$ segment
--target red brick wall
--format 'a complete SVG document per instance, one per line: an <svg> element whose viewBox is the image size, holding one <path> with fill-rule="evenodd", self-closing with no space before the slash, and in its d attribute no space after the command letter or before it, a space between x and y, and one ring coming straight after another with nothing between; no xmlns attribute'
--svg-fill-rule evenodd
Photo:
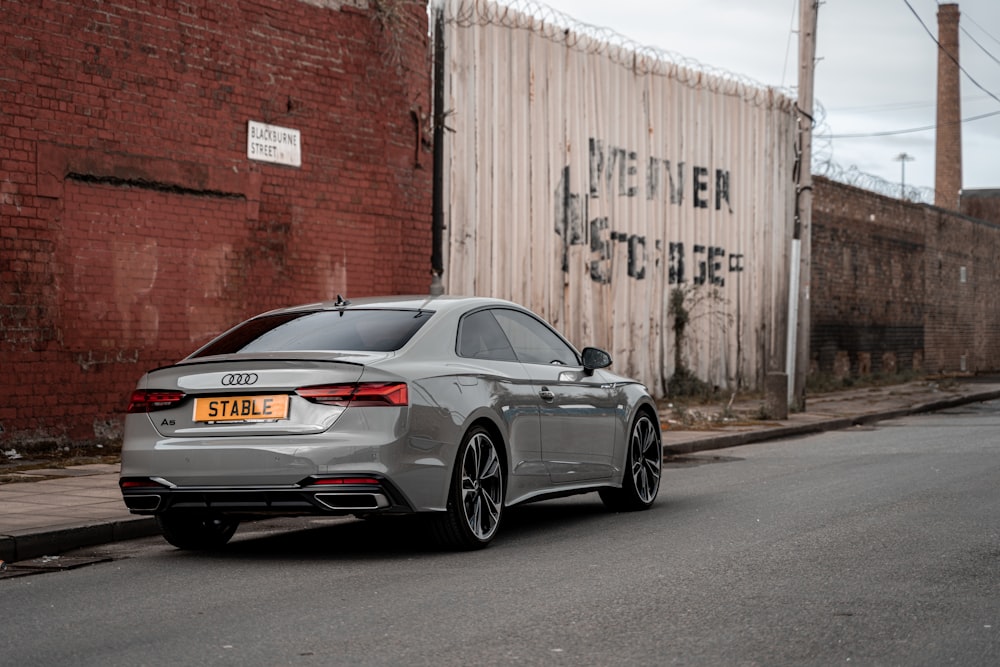
<svg viewBox="0 0 1000 667"><path fill-rule="evenodd" d="M421 136L430 93L425 2L412 0L309 3L296 0L3 0L0 42L5 81L0 89L0 371L0 445L115 437L128 393L144 369L178 359L214 334L249 315L278 306L346 295L427 292L430 272L431 159ZM302 168L249 161L245 155L248 120L298 129L302 139Z"/></svg>
<svg viewBox="0 0 1000 667"><path fill-rule="evenodd" d="M819 178L816 182L812 224L811 354L814 371L842 376L876 373L892 374L902 370L915 369L933 372L992 372L1000 369L1000 268L995 259L1000 253L1000 226L939 208L908 203Z"/></svg>
<svg viewBox="0 0 1000 667"><path fill-rule="evenodd" d="M928 367L933 370L979 372L994 372L1000 369L1000 264L996 261L1000 254L1000 225L928 207L926 218L926 233L928 248L925 266L929 307L925 323L928 343L926 357Z"/></svg>

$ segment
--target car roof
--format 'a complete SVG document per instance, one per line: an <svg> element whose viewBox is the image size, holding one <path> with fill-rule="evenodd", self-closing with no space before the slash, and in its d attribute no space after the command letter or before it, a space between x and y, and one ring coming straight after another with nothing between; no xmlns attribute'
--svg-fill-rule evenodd
<svg viewBox="0 0 1000 667"><path fill-rule="evenodd" d="M487 297L443 295L436 296L426 295L409 295L366 297L351 299L341 299L338 294L338 299L304 304L273 310L261 315L271 315L296 312L324 310L380 309L415 310L427 310L441 312L469 309L486 306L505 306L518 308L522 307L510 301Z"/></svg>

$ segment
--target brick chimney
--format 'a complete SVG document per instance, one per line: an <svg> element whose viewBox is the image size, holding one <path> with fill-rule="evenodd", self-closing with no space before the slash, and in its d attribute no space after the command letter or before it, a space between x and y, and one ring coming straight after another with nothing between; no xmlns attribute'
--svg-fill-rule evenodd
<svg viewBox="0 0 1000 667"><path fill-rule="evenodd" d="M937 88L937 103L935 173L935 206L957 211L960 207L960 193L962 186L962 153L959 48L959 9L957 4L940 4L938 14L938 39L940 46L938 53Z"/></svg>

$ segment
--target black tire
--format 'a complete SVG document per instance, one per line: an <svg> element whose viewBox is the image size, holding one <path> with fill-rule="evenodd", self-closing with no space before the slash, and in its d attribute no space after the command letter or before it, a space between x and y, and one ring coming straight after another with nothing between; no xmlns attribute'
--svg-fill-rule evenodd
<svg viewBox="0 0 1000 667"><path fill-rule="evenodd" d="M489 544L498 532L502 518L505 495L505 471L503 462L493 436L484 428L477 426L466 433L459 448L450 486L447 511L431 518L435 538L442 547L455 550L470 550L482 548Z"/></svg>
<svg viewBox="0 0 1000 667"><path fill-rule="evenodd" d="M636 418L630 431L626 459L626 468L621 488L602 489L599 493L602 500L607 508L614 511L630 511L645 510L652 506L658 493L662 468L662 450L660 429L653 417L643 411Z"/></svg>
<svg viewBox="0 0 1000 667"><path fill-rule="evenodd" d="M238 520L214 514L184 513L168 513L156 516L163 536L168 543L182 550L210 550L222 548L231 538L239 526Z"/></svg>

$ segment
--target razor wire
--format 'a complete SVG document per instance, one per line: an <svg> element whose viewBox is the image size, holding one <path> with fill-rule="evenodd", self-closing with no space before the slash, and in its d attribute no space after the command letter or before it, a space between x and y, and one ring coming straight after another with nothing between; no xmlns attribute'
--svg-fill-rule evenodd
<svg viewBox="0 0 1000 667"><path fill-rule="evenodd" d="M545 39L589 55L602 55L640 75L657 75L671 78L690 87L737 97L756 105L792 109L795 95L791 89L767 86L748 77L703 64L696 60L661 48L643 45L609 28L582 23L564 13L536 0L442 0L436 4L444 10L444 21L462 27L493 25L530 31Z"/></svg>
<svg viewBox="0 0 1000 667"><path fill-rule="evenodd" d="M921 204L933 204L935 193L933 188L916 186L906 186L860 170L857 166L844 167L834 161L831 136L833 133L827 122L826 110L819 101L814 101L813 145L811 171L814 176L819 176L888 197Z"/></svg>
<svg viewBox="0 0 1000 667"><path fill-rule="evenodd" d="M813 176L821 176L837 182L867 190L883 196L921 204L933 204L935 192L933 188L912 186L895 183L877 176L862 171L855 165L845 168L832 161L814 162L812 168Z"/></svg>
<svg viewBox="0 0 1000 667"><path fill-rule="evenodd" d="M435 6L441 9L444 21L461 27L494 25L514 29L531 31L543 38L589 55L602 55L640 75L655 75L668 77L693 88L739 97L752 104L794 110L797 97L797 88L768 86L749 77L711 66L669 50L642 44L612 29L584 23L537 0L436 0ZM833 161L831 132L826 124L825 108L816 100L814 110L812 160L812 174L889 197L919 203L934 203L934 189L925 187L904 186L862 171L853 165L845 168Z"/></svg>

